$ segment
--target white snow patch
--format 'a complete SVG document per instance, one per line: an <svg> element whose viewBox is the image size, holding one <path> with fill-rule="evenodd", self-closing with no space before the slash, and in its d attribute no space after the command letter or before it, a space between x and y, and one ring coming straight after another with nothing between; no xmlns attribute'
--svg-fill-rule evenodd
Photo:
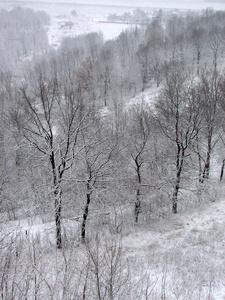
<svg viewBox="0 0 225 300"><path fill-rule="evenodd" d="M155 87L155 86L150 88L145 90L145 91L140 93L134 97L130 99L129 100L126 104L125 109L126 110L135 105L137 105L143 103L143 102L147 104L152 108L153 108L156 100L159 95L162 88L160 87Z"/></svg>

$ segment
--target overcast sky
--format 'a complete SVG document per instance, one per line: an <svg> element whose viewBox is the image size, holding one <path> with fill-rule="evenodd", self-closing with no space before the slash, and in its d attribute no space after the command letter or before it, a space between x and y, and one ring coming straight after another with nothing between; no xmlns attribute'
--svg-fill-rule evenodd
<svg viewBox="0 0 225 300"><path fill-rule="evenodd" d="M122 5L131 6L150 6L153 4L161 2L164 3L190 3L203 3L206 1L204 0L15 0L13 1L20 2L25 2L23 1L30 2L44 2L63 3L71 3L90 4L98 4L107 5L111 4L118 5L124 6ZM11 2L11 0L0 0L0 2Z"/></svg>
<svg viewBox="0 0 225 300"><path fill-rule="evenodd" d="M169 8L188 9L203 9L209 7L211 7L215 9L220 9L225 10L225 3L216 3L216 0L214 2L209 3L204 0L13 0L19 3L20 2L35 2L58 3L71 3L78 4L105 5L122 6L145 7ZM2 2L11 2L11 0L0 0L0 4Z"/></svg>

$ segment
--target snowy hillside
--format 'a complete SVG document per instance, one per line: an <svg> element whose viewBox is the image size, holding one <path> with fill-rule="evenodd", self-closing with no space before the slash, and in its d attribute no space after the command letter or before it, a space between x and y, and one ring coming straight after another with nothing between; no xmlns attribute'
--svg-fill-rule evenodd
<svg viewBox="0 0 225 300"><path fill-rule="evenodd" d="M123 239L123 245L125 253L128 257L131 255L137 263L135 269L143 269L152 274L152 285L149 289L149 292L153 286L152 294L149 299L159 299L159 294L154 297L154 284L159 285L163 293L163 284L165 284L165 299L225 299L225 282L224 278L225 264L225 237L224 233L225 217L224 187L222 187L222 195L219 201L208 203L196 209L196 211L191 211L160 220L144 229L129 233Z"/></svg>
<svg viewBox="0 0 225 300"><path fill-rule="evenodd" d="M183 0L159 1L79 0L74 4L71 0L21 1L0 1L0 211L0 299L5 300L217 300L225 300L225 180L225 95L224 48L225 11L209 9L201 10L209 5L204 1ZM223 3L211 3L215 9L223 7ZM188 9L199 10L189 14Z"/></svg>
<svg viewBox="0 0 225 300"><path fill-rule="evenodd" d="M225 296L225 282L224 278L225 266L225 238L224 234L225 218L224 186L221 185L216 202L206 203L191 211L169 216L160 216L158 221L143 227L132 227L127 233L117 234L108 238L103 238L100 243L92 241L91 245L73 244L68 240L68 245L61 253L51 248L54 238L53 223L44 223L37 219L29 224L25 220L8 224L2 228L3 240L10 238L5 232L10 231L15 241L7 247L12 253L16 253L15 268L20 268L26 282L33 272L38 283L37 291L41 288L44 293L43 299L80 299L78 295L83 291L87 271L94 282L90 291L87 287L86 294L87 299L95 299L96 286L94 269L99 258L99 278L102 290L109 272L107 265L109 261L113 264L114 280L114 286L118 291L118 296L112 299L158 299L206 299L223 300ZM70 222L70 230L68 230L69 221L63 220L63 226L67 228L67 238L76 234L76 223ZM13 268L10 276L17 282L19 274L14 274ZM28 294L28 299L33 299L32 294ZM31 277L31 287L35 278ZM1 260L7 261L7 256ZM38 258L37 263L35 254Z"/></svg>

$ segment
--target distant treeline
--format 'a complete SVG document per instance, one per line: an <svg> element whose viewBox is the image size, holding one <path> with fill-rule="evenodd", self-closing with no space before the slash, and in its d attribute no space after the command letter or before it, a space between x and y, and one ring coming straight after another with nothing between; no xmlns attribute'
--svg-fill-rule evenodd
<svg viewBox="0 0 225 300"><path fill-rule="evenodd" d="M1 69L11 69L11 67L17 63L21 56L26 56L33 52L37 53L45 49L48 45L48 41L46 29L43 27L48 25L50 21L50 17L44 11L40 11L36 12L31 9L26 9L18 7L8 11L4 9L0 10L0 34L1 38L0 51L1 54L0 59L0 65Z"/></svg>
<svg viewBox="0 0 225 300"><path fill-rule="evenodd" d="M145 11L138 9L136 9L132 14L127 12L122 15L112 14L109 15L107 19L110 22L120 23L135 24L148 24L150 21L150 19L148 15Z"/></svg>

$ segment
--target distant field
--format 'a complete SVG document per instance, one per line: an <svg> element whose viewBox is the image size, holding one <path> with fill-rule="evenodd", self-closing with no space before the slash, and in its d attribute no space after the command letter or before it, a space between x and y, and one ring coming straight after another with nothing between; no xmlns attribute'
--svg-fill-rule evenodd
<svg viewBox="0 0 225 300"><path fill-rule="evenodd" d="M139 1L131 0L128 1L124 0L67 0L33 0L25 1L27 0L12 1L4 0L0 2L0 8L11 9L17 6L28 7L36 10L45 10L51 16L51 23L48 30L49 42L51 45L58 46L60 43L63 37L70 36L78 36L76 35L92 32L102 32L106 40L117 37L122 31L129 27L129 24L117 23L111 23L107 22L107 17L111 14L116 14L121 15L126 12L132 12L138 7L146 11L150 14L155 10L160 8L165 9L199 10L205 9L209 6L217 10L225 9L225 3L208 3L203 0L196 1L190 0L173 0L169 1L163 0L143 0ZM78 13L75 16L70 13L74 10Z"/></svg>

